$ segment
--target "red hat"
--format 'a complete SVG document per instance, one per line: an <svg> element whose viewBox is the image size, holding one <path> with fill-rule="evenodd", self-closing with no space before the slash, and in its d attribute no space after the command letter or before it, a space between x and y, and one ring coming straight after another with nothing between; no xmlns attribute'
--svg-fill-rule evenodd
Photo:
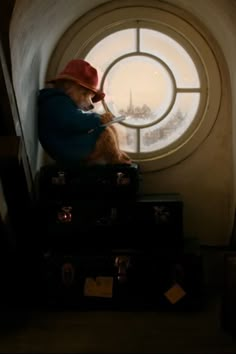
<svg viewBox="0 0 236 354"><path fill-rule="evenodd" d="M87 62L81 59L72 59L66 66L56 77L47 81L47 83L52 83L58 80L68 79L86 88L87 88L95 93L95 95L92 100L93 102L97 102L101 100L105 97L105 93L97 88L98 82L98 77L97 70L93 67Z"/></svg>

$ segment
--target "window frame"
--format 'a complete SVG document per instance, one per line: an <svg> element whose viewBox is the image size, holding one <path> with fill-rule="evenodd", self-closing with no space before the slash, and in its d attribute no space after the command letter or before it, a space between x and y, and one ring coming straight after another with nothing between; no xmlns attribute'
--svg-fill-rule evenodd
<svg viewBox="0 0 236 354"><path fill-rule="evenodd" d="M154 29L168 35L179 43L188 53L191 57L199 73L201 97L198 112L191 126L175 143L154 153L131 154L132 158L139 163L143 171L149 171L160 170L180 162L185 159L195 151L208 136L215 123L220 108L221 96L221 80L220 73L215 55L211 47L188 14L181 13L181 17L177 8L170 6L166 6L158 1L147 1L144 6L140 6L140 1L124 1L120 0L104 4L92 10L77 21L65 32L54 51L49 64L46 77L52 77L65 66L67 62L73 58L79 57L84 58L96 43L115 31L132 28L137 25L137 20L140 27Z"/></svg>

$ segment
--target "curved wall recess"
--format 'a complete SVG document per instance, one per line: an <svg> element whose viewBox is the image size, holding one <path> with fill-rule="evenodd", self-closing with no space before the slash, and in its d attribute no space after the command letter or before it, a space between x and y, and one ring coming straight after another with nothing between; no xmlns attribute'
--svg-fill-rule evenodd
<svg viewBox="0 0 236 354"><path fill-rule="evenodd" d="M222 80L221 85L222 93L218 116L205 139L191 154L174 165L154 171L146 169L140 188L140 193L163 193L176 192L182 195L184 202L184 234L199 237L201 243L211 245L223 245L227 244L231 235L235 209L233 168L235 168L232 141L232 134L236 134L234 120L236 103L231 101L236 88L235 65L236 50L235 44L236 28L232 21L232 15L235 11L235 2L230 0L223 2L207 1L197 2L186 0L169 0L168 2L155 0L147 4L171 13L188 22L204 39L208 43L211 50L216 56ZM98 13L106 7L110 10L110 6L115 4L116 8L124 6L147 6L143 1L135 1L123 0L106 2L98 0L89 1L83 0L59 1L51 0L39 1L17 0L11 23L10 37L13 81L19 112L23 127L33 172L35 172L36 150L38 145L36 127L37 115L36 108L37 90L43 87L47 69L49 74L54 65L56 69L60 70L59 63L67 46L63 46L63 39L70 31L71 41L77 33L73 31L75 21L81 25L81 31L90 21L94 21L94 13ZM233 102L234 109L233 114L231 108ZM104 27L101 21L100 28Z"/></svg>

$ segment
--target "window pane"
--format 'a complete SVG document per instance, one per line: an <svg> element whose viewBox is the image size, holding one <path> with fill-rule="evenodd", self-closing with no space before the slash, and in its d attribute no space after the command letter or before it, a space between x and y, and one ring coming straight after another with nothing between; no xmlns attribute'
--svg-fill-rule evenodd
<svg viewBox="0 0 236 354"><path fill-rule="evenodd" d="M137 151L137 129L133 128L128 128L118 123L116 126L118 133L119 137L119 141L121 149L127 152L136 153Z"/></svg>
<svg viewBox="0 0 236 354"><path fill-rule="evenodd" d="M86 56L85 60L89 62L94 66L95 66L99 73L100 79L104 72L111 63L120 56L124 55L128 53L136 51L136 29L127 29L125 30L118 31L112 34L107 36L94 46Z"/></svg>
<svg viewBox="0 0 236 354"><path fill-rule="evenodd" d="M111 111L116 115L124 114L127 117L126 122L135 126L146 124L153 122L163 115L169 107L173 96L173 86L171 78L164 66L154 59L143 56L136 55L121 60L112 67L107 76L104 85L104 89L107 95L106 101Z"/></svg>
<svg viewBox="0 0 236 354"><path fill-rule="evenodd" d="M175 104L172 110L166 118L159 123L148 128L143 128L141 131L141 152L149 152L157 150L165 147L177 140L190 126L194 118L198 108L200 99L200 93L178 93Z"/></svg>
<svg viewBox="0 0 236 354"><path fill-rule="evenodd" d="M191 58L182 46L174 40L168 36L160 32L152 30L146 29L140 29L140 50L144 52L150 53L154 55L159 58L167 64L171 70L175 78L177 83L177 87L199 88L200 83L197 71L193 62Z"/></svg>

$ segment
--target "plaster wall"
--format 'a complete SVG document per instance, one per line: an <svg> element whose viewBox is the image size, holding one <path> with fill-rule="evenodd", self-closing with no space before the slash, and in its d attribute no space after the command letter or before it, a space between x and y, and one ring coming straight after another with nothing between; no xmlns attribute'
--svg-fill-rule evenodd
<svg viewBox="0 0 236 354"><path fill-rule="evenodd" d="M236 170L236 100L234 99L236 90L236 73L235 69L236 47L236 25L235 21L236 7L236 0L198 0L197 2L193 0L190 1L186 0L168 0L169 3L180 6L196 16L209 31L218 43L226 61L228 70L229 70L231 90L227 92L231 100L232 108L232 133L233 165L233 170L234 180L235 182ZM224 84L227 79L223 72L222 79ZM234 200L236 200L236 190L234 187Z"/></svg>
<svg viewBox="0 0 236 354"><path fill-rule="evenodd" d="M72 23L86 12L104 2L100 0L71 0L67 1L61 0L47 0L43 1L39 0L17 0L15 6L12 17L10 29L10 40L12 67L13 81L18 107L30 162L34 174L37 167L38 146L37 141L36 106L37 93L41 83L44 82L45 75L49 59L56 44L59 39L65 31Z"/></svg>
<svg viewBox="0 0 236 354"><path fill-rule="evenodd" d="M223 93L220 111L216 122L210 134L194 153L180 163L161 171L144 174L141 186L141 191L148 193L178 192L183 196L184 204L184 226L186 235L198 237L203 244L222 245L227 244L231 235L234 215L234 190L235 148L234 143L236 103L234 103L231 111L231 97L236 89L236 76L233 65L236 49L235 41L236 35L236 27L233 23L232 15L236 5L234 0L230 0L171 0L170 3L186 10L198 19L201 24L208 30L209 38L216 42L221 50L217 51L221 68ZM36 121L37 113L36 103L38 90L44 80L50 57L60 37L73 22L91 9L105 2L97 0L90 1L82 0L43 0L17 0L11 21L10 36L13 81L20 117L22 122L27 149L34 174L37 166L37 150L38 150Z"/></svg>

